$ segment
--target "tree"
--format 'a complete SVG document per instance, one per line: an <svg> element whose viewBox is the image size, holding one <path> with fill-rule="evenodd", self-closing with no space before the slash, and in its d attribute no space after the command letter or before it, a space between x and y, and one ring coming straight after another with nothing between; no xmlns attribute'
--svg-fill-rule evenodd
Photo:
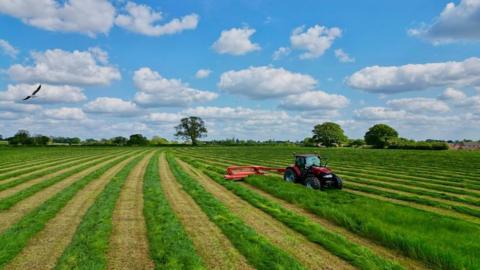
<svg viewBox="0 0 480 270"><path fill-rule="evenodd" d="M207 129L204 122L201 118L192 116L185 118L181 119L181 123L176 127L176 132L175 136L180 137L184 139L192 141L192 145L198 145L198 139L207 136Z"/></svg>
<svg viewBox="0 0 480 270"><path fill-rule="evenodd" d="M128 140L127 138L120 136L118 136L111 139L111 140L114 145L116 145L123 146L127 144Z"/></svg>
<svg viewBox="0 0 480 270"><path fill-rule="evenodd" d="M153 145L158 145L169 144L169 141L166 139L159 136L153 136L151 140L150 139L150 144Z"/></svg>
<svg viewBox="0 0 480 270"><path fill-rule="evenodd" d="M319 125L316 125L312 131L314 135L313 138L316 142L322 143L322 145L329 147L335 145L335 144L339 145L347 141L349 139L345 135L343 129L338 124L331 122L325 122Z"/></svg>
<svg viewBox="0 0 480 270"><path fill-rule="evenodd" d="M145 146L149 144L149 143L148 139L141 134L134 134L132 135L131 135L129 140L128 141L128 145L135 146Z"/></svg>
<svg viewBox="0 0 480 270"><path fill-rule="evenodd" d="M33 138L34 140L35 145L48 145L50 141L50 137L49 137L42 135L37 135Z"/></svg>
<svg viewBox="0 0 480 270"><path fill-rule="evenodd" d="M14 136L8 139L9 143L13 145L26 145L33 144L33 140L30 136L30 133L26 130L19 130Z"/></svg>
<svg viewBox="0 0 480 270"><path fill-rule="evenodd" d="M398 138L398 133L396 130L389 126L384 124L377 124L373 126L366 132L366 133L364 137L365 141L368 145L372 145L377 148L383 148L387 146Z"/></svg>

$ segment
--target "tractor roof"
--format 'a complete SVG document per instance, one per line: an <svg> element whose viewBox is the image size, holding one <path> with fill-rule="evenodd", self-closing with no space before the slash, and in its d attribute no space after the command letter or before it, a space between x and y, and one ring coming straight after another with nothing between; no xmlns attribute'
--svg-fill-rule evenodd
<svg viewBox="0 0 480 270"><path fill-rule="evenodd" d="M308 157L311 156L318 156L318 154L310 153L308 154L293 154L296 156Z"/></svg>

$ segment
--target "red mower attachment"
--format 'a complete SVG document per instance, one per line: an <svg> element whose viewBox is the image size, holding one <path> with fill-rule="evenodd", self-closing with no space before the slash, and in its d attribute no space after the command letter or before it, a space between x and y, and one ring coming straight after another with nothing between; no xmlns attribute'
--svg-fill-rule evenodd
<svg viewBox="0 0 480 270"><path fill-rule="evenodd" d="M246 177L250 175L262 175L266 173L264 172L272 172L283 173L285 172L285 168L276 168L261 166L231 166L227 168L227 173L224 177L226 178L224 179L235 180L241 180Z"/></svg>

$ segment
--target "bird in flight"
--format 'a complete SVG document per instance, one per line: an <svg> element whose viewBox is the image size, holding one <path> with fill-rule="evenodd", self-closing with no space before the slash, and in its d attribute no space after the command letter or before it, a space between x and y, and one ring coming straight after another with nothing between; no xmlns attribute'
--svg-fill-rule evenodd
<svg viewBox="0 0 480 270"><path fill-rule="evenodd" d="M30 98L34 98L38 96L35 95L40 91L41 87L41 85L39 85L35 91L30 95L26 97L23 99L24 101L30 99Z"/></svg>

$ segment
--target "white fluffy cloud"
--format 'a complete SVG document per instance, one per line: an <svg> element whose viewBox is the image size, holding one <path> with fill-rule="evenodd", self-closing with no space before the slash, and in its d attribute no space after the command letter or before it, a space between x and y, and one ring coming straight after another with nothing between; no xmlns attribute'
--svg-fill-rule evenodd
<svg viewBox="0 0 480 270"><path fill-rule="evenodd" d="M365 107L354 111L354 114L355 118L363 120L396 120L405 118L407 115L406 111L400 110L394 110L389 108L381 107Z"/></svg>
<svg viewBox="0 0 480 270"><path fill-rule="evenodd" d="M409 29L408 33L411 35L429 40L435 44L444 43L448 43L456 41L476 41L480 40L480 0L461 0L457 6L452 2L448 3L437 19L435 19L432 24L424 24L417 28Z"/></svg>
<svg viewBox="0 0 480 270"><path fill-rule="evenodd" d="M273 60L278 60L284 57L289 55L291 52L291 48L287 47L280 47L274 52L272 56Z"/></svg>
<svg viewBox="0 0 480 270"><path fill-rule="evenodd" d="M200 69L196 72L195 76L196 78L201 79L206 78L210 75L212 71L208 69Z"/></svg>
<svg viewBox="0 0 480 270"><path fill-rule="evenodd" d="M371 92L382 93L392 93L423 90L433 87L462 86L480 86L480 58L472 57L460 62L451 61L449 62L418 64L411 64L400 66L373 66L367 67L356 72L345 81L351 87Z"/></svg>
<svg viewBox="0 0 480 270"><path fill-rule="evenodd" d="M252 43L250 38L256 31L255 29L244 27L246 28L234 28L227 30L222 31L219 39L211 46L215 51L221 54L241 55L261 49L257 43Z"/></svg>
<svg viewBox="0 0 480 270"><path fill-rule="evenodd" d="M68 0L64 1L48 0L7 0L5 1L0 1L0 12L20 19L25 23L41 29L52 31L73 32L77 32L93 36L99 33L108 33L114 22L115 9L109 1L105 0Z"/></svg>
<svg viewBox="0 0 480 270"><path fill-rule="evenodd" d="M349 100L345 96L334 94L329 94L325 92L321 91L309 91L301 94L288 96L281 102L280 107L291 110L326 110L324 109L336 110L341 109L345 107L349 104Z"/></svg>
<svg viewBox="0 0 480 270"><path fill-rule="evenodd" d="M344 63L348 63L355 62L355 58L354 58L350 56L345 52L341 49L336 49L335 51L335 55L340 62Z"/></svg>
<svg viewBox="0 0 480 270"><path fill-rule="evenodd" d="M16 56L19 52L19 50L13 46L7 41L2 39L0 39L0 49L3 53L4 54L10 57L15 58Z"/></svg>
<svg viewBox="0 0 480 270"><path fill-rule="evenodd" d="M404 110L410 112L417 113L421 113L428 112L437 113L448 112L450 109L448 105L444 102L436 99L430 98L417 97L415 98L407 98L395 99L387 101L387 105L397 110Z"/></svg>
<svg viewBox="0 0 480 270"><path fill-rule="evenodd" d="M85 114L81 109L77 108L62 107L60 108L52 109L48 109L43 112L43 113L47 118L57 120L82 120L86 119L86 115Z"/></svg>
<svg viewBox="0 0 480 270"><path fill-rule="evenodd" d="M117 68L107 64L107 53L97 48L88 51L76 51L71 52L58 49L48 50L44 52L33 52L32 57L35 63L31 66L26 66L18 64L11 66L8 70L9 76L16 81L37 83L39 82L57 84L90 85L109 85L114 80L118 80L122 78Z"/></svg>
<svg viewBox="0 0 480 270"><path fill-rule="evenodd" d="M444 100L449 101L449 100L456 101L462 100L466 98L467 97L465 93L457 89L449 87L449 88L446 89L439 98L440 100Z"/></svg>
<svg viewBox="0 0 480 270"><path fill-rule="evenodd" d="M158 36L178 33L187 30L196 29L200 17L196 14L187 15L179 19L176 18L165 24L157 24L157 22L163 19L162 13L154 11L149 6L141 4L136 4L132 2L128 2L125 7L126 14L121 14L116 17L115 24L119 26L133 32L151 36Z"/></svg>
<svg viewBox="0 0 480 270"><path fill-rule="evenodd" d="M47 104L64 103L76 103L84 101L87 99L83 92L81 88L65 85L50 85L42 85L41 91L37 94L37 98L31 99L26 102L30 103ZM16 85L8 85L6 91L0 92L0 100L3 100L15 102L23 102L22 99L29 95L36 89L38 85L28 84L18 84Z"/></svg>
<svg viewBox="0 0 480 270"><path fill-rule="evenodd" d="M177 79L168 79L163 77L157 72L150 69L150 68L145 67L135 71L133 80L138 91L134 99L136 103L145 106L187 106L197 102L205 102L210 101L218 97L218 94L212 92L199 90L192 88L187 84Z"/></svg>
<svg viewBox="0 0 480 270"><path fill-rule="evenodd" d="M84 107L85 112L92 113L106 114L123 116L134 115L138 113L138 109L135 103L117 98L105 97L100 97L86 104Z"/></svg>
<svg viewBox="0 0 480 270"><path fill-rule="evenodd" d="M250 67L246 69L235 71L228 71L222 74L218 86L221 89L229 93L243 95L256 99L262 99L286 96L292 94L297 94L314 89L317 83L315 79L308 75L293 72L280 68L275 68L267 66L261 66L259 67Z"/></svg>
<svg viewBox="0 0 480 270"><path fill-rule="evenodd" d="M182 117L183 116L179 113L172 113L159 112L155 113L151 113L146 116L145 119L148 122L159 124L167 124L178 123Z"/></svg>
<svg viewBox="0 0 480 270"><path fill-rule="evenodd" d="M336 38L341 37L342 33L341 29L336 27L328 28L324 26L318 25L313 26L307 29L306 31L304 27L299 27L295 29L290 37L291 46L295 49L305 50L306 52L300 55L300 59L309 59L316 58L324 54L326 50L330 48Z"/></svg>
<svg viewBox="0 0 480 270"><path fill-rule="evenodd" d="M16 103L12 101L0 101L0 111L13 112L26 113L30 113L38 111L41 109L41 106L32 104L28 104Z"/></svg>

